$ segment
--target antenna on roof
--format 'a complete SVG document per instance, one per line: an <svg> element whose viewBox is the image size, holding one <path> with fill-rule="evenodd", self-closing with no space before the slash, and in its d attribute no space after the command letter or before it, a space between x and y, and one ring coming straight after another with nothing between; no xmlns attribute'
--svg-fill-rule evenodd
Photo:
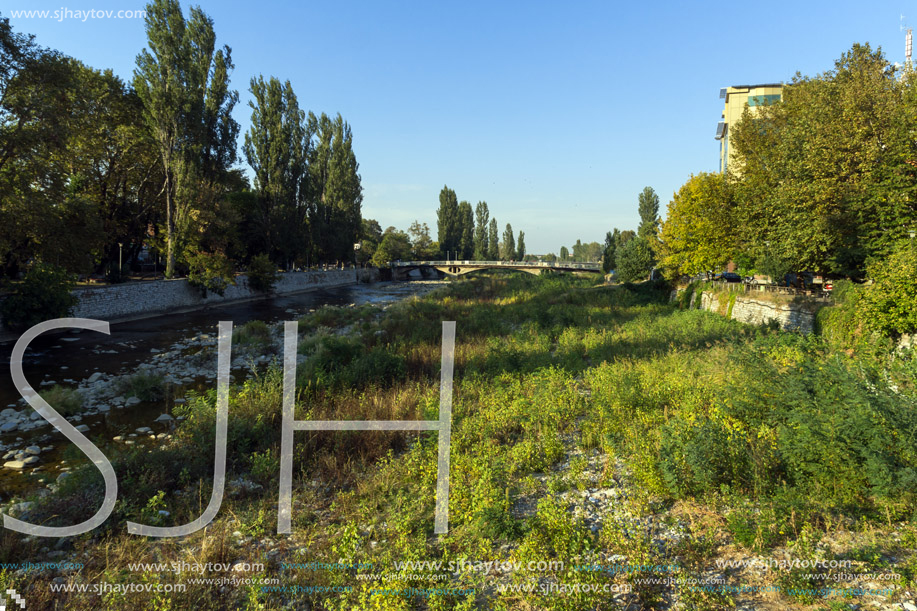
<svg viewBox="0 0 917 611"><path fill-rule="evenodd" d="M913 28L907 27L904 14L903 13L900 17L901 22L900 29L901 30L906 32L905 53L905 69L909 70L911 66L913 35L912 37Z"/></svg>

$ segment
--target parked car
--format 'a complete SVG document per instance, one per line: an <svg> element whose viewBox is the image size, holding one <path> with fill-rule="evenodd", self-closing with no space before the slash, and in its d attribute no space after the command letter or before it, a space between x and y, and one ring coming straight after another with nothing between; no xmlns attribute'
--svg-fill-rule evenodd
<svg viewBox="0 0 917 611"><path fill-rule="evenodd" d="M726 282L735 283L742 282L742 278L739 274L732 272L725 272L718 275L713 279Z"/></svg>

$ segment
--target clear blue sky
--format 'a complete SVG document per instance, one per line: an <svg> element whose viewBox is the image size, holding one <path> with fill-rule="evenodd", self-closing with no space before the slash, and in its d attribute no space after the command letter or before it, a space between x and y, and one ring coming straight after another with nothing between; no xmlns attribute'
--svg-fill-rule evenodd
<svg viewBox="0 0 917 611"><path fill-rule="evenodd" d="M648 184L659 192L662 210L691 173L716 170L719 144L713 138L722 108L720 86L789 81L797 70L810 76L832 68L834 61L856 41L882 47L890 61L903 61L904 43L900 15L917 27L917 5L896 1L793 2L735 3L711 2L385 2L359 1L262 2L204 2L201 7L214 19L218 43L231 46L236 67L231 82L242 97L235 114L244 132L249 126L248 80L257 73L290 80L304 110L341 114L352 126L364 189L363 216L404 229L415 219L429 223L435 240L438 194L445 183L463 200L486 200L502 231L506 221L525 233L529 253L556 252L578 240L601 242L610 228L637 228L637 194ZM96 68L110 68L129 81L137 54L145 45L144 20L10 18L15 30L35 34L40 44L63 51ZM0 14L7 17L15 10L134 10L144 5L131 0L6 0Z"/></svg>

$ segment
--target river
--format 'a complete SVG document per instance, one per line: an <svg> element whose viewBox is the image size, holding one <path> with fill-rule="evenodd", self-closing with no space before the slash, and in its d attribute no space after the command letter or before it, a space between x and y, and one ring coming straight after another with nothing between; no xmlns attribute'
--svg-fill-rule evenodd
<svg viewBox="0 0 917 611"><path fill-rule="evenodd" d="M54 384L75 389L96 373L108 377L129 374L151 364L158 356L186 348L191 338L216 337L218 321L232 321L235 327L255 319L271 323L295 319L325 305L343 306L369 304L382 305L426 293L447 281L415 281L411 282L385 282L337 287L243 303L219 305L191 312L112 324L110 335L80 330L37 337L25 353L23 367L27 380L39 393ZM172 384L164 400L145 402L117 409L104 406L105 412L68 418L71 422L89 426L87 437L103 451L115 444L114 437L131 438L127 443L157 443L153 435L167 436L173 422L153 423L158 416L165 414L190 391L213 387L216 364L215 355L207 377L191 376ZM31 446L42 448L37 466L24 469L0 468L0 503L49 486L62 471L67 471L79 461L88 464L88 460L73 447L66 457L63 450L71 445L54 427L44 426L37 429L0 434L0 456ZM8 365L0 380L0 410L11 408L27 414L33 413L14 386L9 371L13 344L0 344L0 359ZM139 427L152 427L152 435L134 433ZM234 380L244 379L244 372L235 370ZM14 457L8 456L0 464Z"/></svg>

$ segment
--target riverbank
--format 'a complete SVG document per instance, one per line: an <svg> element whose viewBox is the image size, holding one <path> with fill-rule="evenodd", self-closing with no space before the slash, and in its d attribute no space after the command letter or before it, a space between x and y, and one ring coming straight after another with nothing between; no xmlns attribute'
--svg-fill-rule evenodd
<svg viewBox="0 0 917 611"><path fill-rule="evenodd" d="M335 269L280 273L271 295L251 289L245 274L236 276L235 284L228 287L222 295L211 292L205 294L198 288L190 285L186 279L140 281L106 286L77 288L72 292L78 301L72 312L73 317L119 322L144 319L192 311L213 306L264 299L273 296L284 296L326 288L379 281L379 276L377 268L349 269ZM20 335L3 330L0 334L0 343L15 341Z"/></svg>
<svg viewBox="0 0 917 611"><path fill-rule="evenodd" d="M266 324L278 338L283 320L294 320L330 304L359 311L367 307L382 309L396 301L426 293L442 285L438 282L386 283L325 289L249 303L219 304L207 312L163 317L149 321L113 324L111 336L76 332L36 339L23 364L26 377L35 389L74 424L93 436L93 441L106 451L120 444L156 445L168 440L175 423L171 413L191 396L214 389L216 372L216 325L218 320L234 321L237 331L253 324ZM62 449L70 443L25 403L6 375L0 384L0 502L53 486L60 475L71 469ZM234 381L240 383L271 362L276 354L275 346L259 344L260 354L250 342L238 341L234 343L231 370ZM40 451L27 455L26 448L36 448ZM0 354L8 358L9 345Z"/></svg>
<svg viewBox="0 0 917 611"><path fill-rule="evenodd" d="M911 520L917 507L908 477L917 467L912 441L917 432L914 373L905 362L876 378L874 364L833 352L816 338L755 327L701 311L677 309L655 286L595 287L580 278L490 275L459 280L425 298L400 302L379 315L349 307L313 312L299 322L296 420L436 420L439 412L442 321L457 321L452 405L448 534L434 536L438 443L435 432L297 431L294 436L291 535L276 535L283 377L276 364L232 389L229 408L227 495L211 526L181 539L147 539L126 534L125 520L158 525L181 525L197 519L210 496L215 436L214 393L193 397L174 411L182 420L165 447L121 447L113 457L122 491L114 513L102 527L60 545L4 531L0 545L0 562L80 561L83 567L8 574L1 585L24 593L38 604L112 608L285 609L639 609L839 609L851 603L884 611L914 605L917 530ZM48 525L75 524L97 511L102 479L91 465L60 483L59 493L26 508L31 519ZM105 599L85 591L52 592L50 584L78 586L100 582L120 586L141 582L170 590L155 593L135 591ZM250 344L277 347L276 331L247 330Z"/></svg>

